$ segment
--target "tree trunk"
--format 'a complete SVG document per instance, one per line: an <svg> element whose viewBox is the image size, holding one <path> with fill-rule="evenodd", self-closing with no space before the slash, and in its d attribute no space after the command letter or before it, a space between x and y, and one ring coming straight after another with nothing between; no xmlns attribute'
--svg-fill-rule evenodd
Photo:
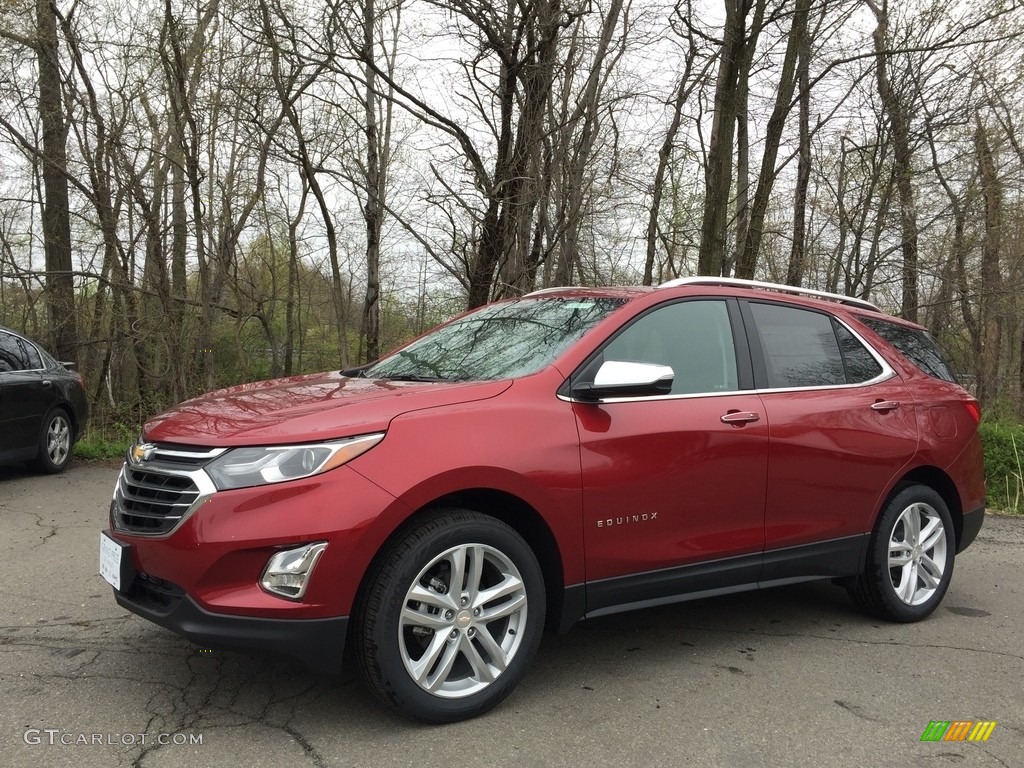
<svg viewBox="0 0 1024 768"><path fill-rule="evenodd" d="M642 284L649 286L654 282L654 267L658 234L658 222L666 177L672 152L681 122L683 107L696 84L689 81L697 51L691 32L690 45L685 62L684 70L680 77L673 102L672 117L659 152L657 165L654 179L646 233L646 256Z"/></svg>
<svg viewBox="0 0 1024 768"><path fill-rule="evenodd" d="M725 19L715 95L714 114L705 171L705 196L698 261L698 274L715 276L722 275L724 269L729 208L731 200L732 166L735 127L740 98L738 85L746 41L746 22L753 0L725 0ZM764 0L757 0L763 8Z"/></svg>
<svg viewBox="0 0 1024 768"><path fill-rule="evenodd" d="M46 299L51 337L51 347L60 361L77 361L77 329L74 294L66 141L67 133L61 89L56 14L50 0L37 0L36 6L39 97L38 106L42 128L42 173L45 198L42 213L42 227L46 267Z"/></svg>
<svg viewBox="0 0 1024 768"><path fill-rule="evenodd" d="M745 38L742 57L738 70L736 125L736 155L737 159L734 244L734 248L726 253L722 274L728 276L734 271L750 225L750 150L749 127L749 85L750 73L759 37L764 21L766 3L759 0L756 7L749 35Z"/></svg>
<svg viewBox="0 0 1024 768"><path fill-rule="evenodd" d="M894 151L894 160L901 226L902 276L902 294L901 313L906 319L917 322L918 317L918 227L915 197L913 185L912 151L909 135L909 117L892 86L889 78L887 40L889 22L887 10L888 6L887 0L882 0L881 7L872 0L864 0L876 18L876 27L872 34L876 62L876 79L879 96L890 126Z"/></svg>
<svg viewBox="0 0 1024 768"><path fill-rule="evenodd" d="M1002 195L998 173L986 129L980 115L975 113L975 144L985 208L984 239L982 247L980 304L981 364L979 372L978 395L984 406L995 405L999 395L999 363L1002 325L1001 308L1003 301L1003 290L1000 267Z"/></svg>
<svg viewBox="0 0 1024 768"><path fill-rule="evenodd" d="M366 202L363 210L366 235L367 284L364 298L362 322L365 341L364 361L369 362L377 359L380 354L380 241L384 212L381 202L383 191L381 187L381 162L377 118L378 101L374 68L366 63L364 67L365 87L364 106L366 145ZM374 57L375 0L364 0L363 13L363 42L367 59Z"/></svg>
<svg viewBox="0 0 1024 768"><path fill-rule="evenodd" d="M777 170L775 166L784 127L790 110L796 83L795 73L801 50L804 46L807 33L810 0L797 0L773 110L768 122L763 156L753 205L737 265L736 277L752 280L756 269L757 259L762 237L764 223Z"/></svg>
<svg viewBox="0 0 1024 768"><path fill-rule="evenodd" d="M794 209L792 243L787 272L787 284L799 287L803 282L803 277L806 266L806 228L807 196L811 172L810 99L809 68L810 52L810 39L806 34L800 45L797 76L799 87L799 151L797 177L794 195Z"/></svg>

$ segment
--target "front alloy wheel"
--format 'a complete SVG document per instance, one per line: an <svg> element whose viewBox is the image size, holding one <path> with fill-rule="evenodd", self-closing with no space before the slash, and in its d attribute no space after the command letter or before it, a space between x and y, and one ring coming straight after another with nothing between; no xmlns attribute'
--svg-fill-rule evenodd
<svg viewBox="0 0 1024 768"><path fill-rule="evenodd" d="M871 537L865 571L852 585L850 592L855 601L867 611L883 618L903 622L917 621L929 615L940 603L949 585L953 570L955 553L955 534L950 514L942 497L931 488L921 485L910 485L902 488L889 499L879 517Z"/></svg>
<svg viewBox="0 0 1024 768"><path fill-rule="evenodd" d="M453 509L436 512L394 538L375 562L356 610L353 644L363 675L374 692L388 704L414 719L435 723L452 722L483 714L504 699L518 684L538 646L545 615L545 593L542 574L533 551L516 531L497 519L473 511Z"/></svg>
<svg viewBox="0 0 1024 768"><path fill-rule="evenodd" d="M510 558L496 548L474 543L454 547L438 555L421 570L406 594L399 625L399 642L404 668L420 688L429 693L446 698L463 698L484 690L504 672L519 651L528 617L528 599L522 576Z"/></svg>

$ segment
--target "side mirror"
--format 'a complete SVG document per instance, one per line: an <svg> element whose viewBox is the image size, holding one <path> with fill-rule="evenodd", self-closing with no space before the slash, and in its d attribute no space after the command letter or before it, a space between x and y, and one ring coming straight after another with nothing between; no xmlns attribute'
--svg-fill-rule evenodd
<svg viewBox="0 0 1024 768"><path fill-rule="evenodd" d="M571 393L574 398L589 401L596 401L604 398L658 396L670 393L674 379L674 371L670 366L638 362L630 362L609 360L602 363L596 374L592 383L581 383L572 387Z"/></svg>

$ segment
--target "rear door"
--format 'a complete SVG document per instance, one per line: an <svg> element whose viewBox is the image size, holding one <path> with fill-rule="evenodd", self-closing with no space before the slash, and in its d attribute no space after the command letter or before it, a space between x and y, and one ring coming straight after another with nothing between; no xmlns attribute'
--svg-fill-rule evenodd
<svg viewBox="0 0 1024 768"><path fill-rule="evenodd" d="M752 328L751 345L758 386L770 427L770 441L765 521L766 559L765 581L780 575L771 564L776 563L789 575L827 575L859 568L862 548L886 489L914 456L918 443L914 401L904 383L884 360L871 351L851 329L828 313L786 304L750 301L742 304L748 327Z"/></svg>
<svg viewBox="0 0 1024 768"><path fill-rule="evenodd" d="M732 299L675 301L652 309L621 331L582 369L580 381L593 374L602 361L611 360L654 363L671 366L675 374L672 392L665 396L622 398L596 403L573 403L580 436L584 501L588 612L624 602L635 602L699 589L705 584L748 583L756 580L764 541L763 526L769 426L758 396L751 391L752 378L745 338L733 329L740 324L738 306ZM703 571L676 567L740 556L737 560Z"/></svg>

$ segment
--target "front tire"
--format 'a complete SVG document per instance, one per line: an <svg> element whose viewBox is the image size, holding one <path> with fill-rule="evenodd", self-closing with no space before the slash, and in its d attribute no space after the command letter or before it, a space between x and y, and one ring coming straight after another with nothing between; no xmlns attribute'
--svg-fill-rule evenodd
<svg viewBox="0 0 1024 768"><path fill-rule="evenodd" d="M850 590L851 595L862 608L879 617L898 622L918 621L930 615L944 598L952 576L956 549L955 532L950 514L942 497L930 487L910 484L892 496L882 511L871 538L865 572L857 578Z"/></svg>
<svg viewBox="0 0 1024 768"><path fill-rule="evenodd" d="M42 424L37 457L32 463L34 468L43 473L52 474L63 472L70 460L73 441L73 429L67 414L62 408L56 408L47 414Z"/></svg>
<svg viewBox="0 0 1024 768"><path fill-rule="evenodd" d="M377 560L356 611L354 649L359 666L372 691L387 704L413 719L434 723L452 722L481 715L503 700L521 680L539 644L545 617L545 591L542 573L534 553L518 533L505 523L477 512L453 509L439 511L393 541Z"/></svg>

